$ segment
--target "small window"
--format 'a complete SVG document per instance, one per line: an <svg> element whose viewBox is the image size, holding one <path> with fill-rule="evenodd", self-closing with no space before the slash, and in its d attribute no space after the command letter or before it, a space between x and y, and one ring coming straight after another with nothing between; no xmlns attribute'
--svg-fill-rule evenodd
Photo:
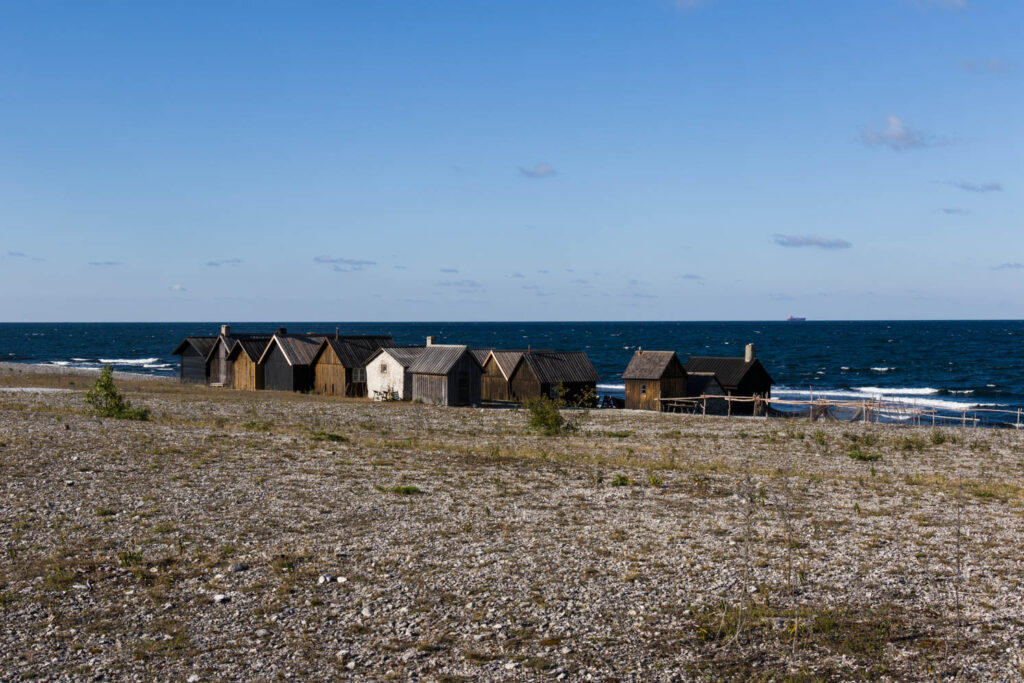
<svg viewBox="0 0 1024 683"><path fill-rule="evenodd" d="M382 362L380 365L380 374L385 375L388 373L388 367L386 363Z"/></svg>
<svg viewBox="0 0 1024 683"><path fill-rule="evenodd" d="M641 395L646 395L647 391L647 389L646 384L641 384Z"/></svg>

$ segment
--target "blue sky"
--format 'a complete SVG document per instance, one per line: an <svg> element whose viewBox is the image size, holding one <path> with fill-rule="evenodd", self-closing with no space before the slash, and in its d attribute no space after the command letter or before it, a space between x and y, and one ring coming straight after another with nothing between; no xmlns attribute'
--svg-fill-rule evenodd
<svg viewBox="0 0 1024 683"><path fill-rule="evenodd" d="M207 3L0 3L0 321L200 320L776 320L790 314L819 318L1024 318L1024 40L1024 2L977 0L518 2Z"/></svg>

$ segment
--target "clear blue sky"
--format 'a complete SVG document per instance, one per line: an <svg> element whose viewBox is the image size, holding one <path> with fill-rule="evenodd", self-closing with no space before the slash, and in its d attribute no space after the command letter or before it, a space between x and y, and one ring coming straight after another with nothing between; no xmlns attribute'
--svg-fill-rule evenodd
<svg viewBox="0 0 1024 683"><path fill-rule="evenodd" d="M790 314L819 318L1024 318L1024 5L1018 0L698 1L368 2L5 2L0 5L0 320L330 320L780 319Z"/></svg>

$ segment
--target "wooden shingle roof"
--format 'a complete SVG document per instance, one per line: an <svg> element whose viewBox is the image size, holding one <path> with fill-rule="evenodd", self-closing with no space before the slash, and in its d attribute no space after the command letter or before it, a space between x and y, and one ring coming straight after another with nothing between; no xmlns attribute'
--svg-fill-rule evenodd
<svg viewBox="0 0 1024 683"><path fill-rule="evenodd" d="M714 373L708 373L695 372L687 374L687 396L699 396L709 394L717 394L722 393L721 386L716 379Z"/></svg>
<svg viewBox="0 0 1024 683"><path fill-rule="evenodd" d="M237 336L227 356L228 360L233 360L237 358L240 353L245 353L248 358L254 362L259 360L269 343L272 335L254 335L241 335Z"/></svg>
<svg viewBox="0 0 1024 683"><path fill-rule="evenodd" d="M488 357L493 350L488 348L473 348L469 350L474 356L478 363L482 366L485 364Z"/></svg>
<svg viewBox="0 0 1024 683"><path fill-rule="evenodd" d="M288 364L292 366L303 366L310 365L315 357L326 335L307 335L275 334L267 345L260 357L258 363L264 363L269 353L275 346L279 348Z"/></svg>
<svg viewBox="0 0 1024 683"><path fill-rule="evenodd" d="M370 356L371 356L380 348L394 347L394 341L390 335L363 335L353 336L328 337L322 344L332 347L343 366L347 368L354 368L363 367Z"/></svg>
<svg viewBox="0 0 1024 683"><path fill-rule="evenodd" d="M741 383L748 373L758 367L768 379L769 384L774 383L767 372L756 358L749 362L742 357L702 357L696 356L689 359L685 367L687 373L712 373L723 388L733 390Z"/></svg>
<svg viewBox="0 0 1024 683"><path fill-rule="evenodd" d="M191 347L200 355L206 358L216 343L218 337L187 337L172 351L172 355L180 355L185 351L186 347Z"/></svg>
<svg viewBox="0 0 1024 683"><path fill-rule="evenodd" d="M445 375L459 362L463 355L468 354L478 366L478 361L465 345L448 345L434 344L423 348L424 349L408 368L408 372L412 374Z"/></svg>
<svg viewBox="0 0 1024 683"><path fill-rule="evenodd" d="M421 346L411 347L405 347L391 346L393 347L380 348L366 360L366 365L385 353L403 366L407 370L411 365L419 356L425 348Z"/></svg>
<svg viewBox="0 0 1024 683"><path fill-rule="evenodd" d="M637 350L622 375L623 380L657 380L662 377L676 355L675 351L663 351Z"/></svg>
<svg viewBox="0 0 1024 683"><path fill-rule="evenodd" d="M540 382L553 384L564 383L587 383L599 381L600 377L584 352L534 352L523 353L520 362L528 364Z"/></svg>

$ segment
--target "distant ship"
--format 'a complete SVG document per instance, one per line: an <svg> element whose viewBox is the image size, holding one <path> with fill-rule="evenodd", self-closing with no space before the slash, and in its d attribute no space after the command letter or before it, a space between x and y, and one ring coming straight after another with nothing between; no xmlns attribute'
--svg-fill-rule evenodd
<svg viewBox="0 0 1024 683"><path fill-rule="evenodd" d="M793 316L792 315L787 317L786 321L789 322L805 322L807 318L803 317L799 317Z"/></svg>

